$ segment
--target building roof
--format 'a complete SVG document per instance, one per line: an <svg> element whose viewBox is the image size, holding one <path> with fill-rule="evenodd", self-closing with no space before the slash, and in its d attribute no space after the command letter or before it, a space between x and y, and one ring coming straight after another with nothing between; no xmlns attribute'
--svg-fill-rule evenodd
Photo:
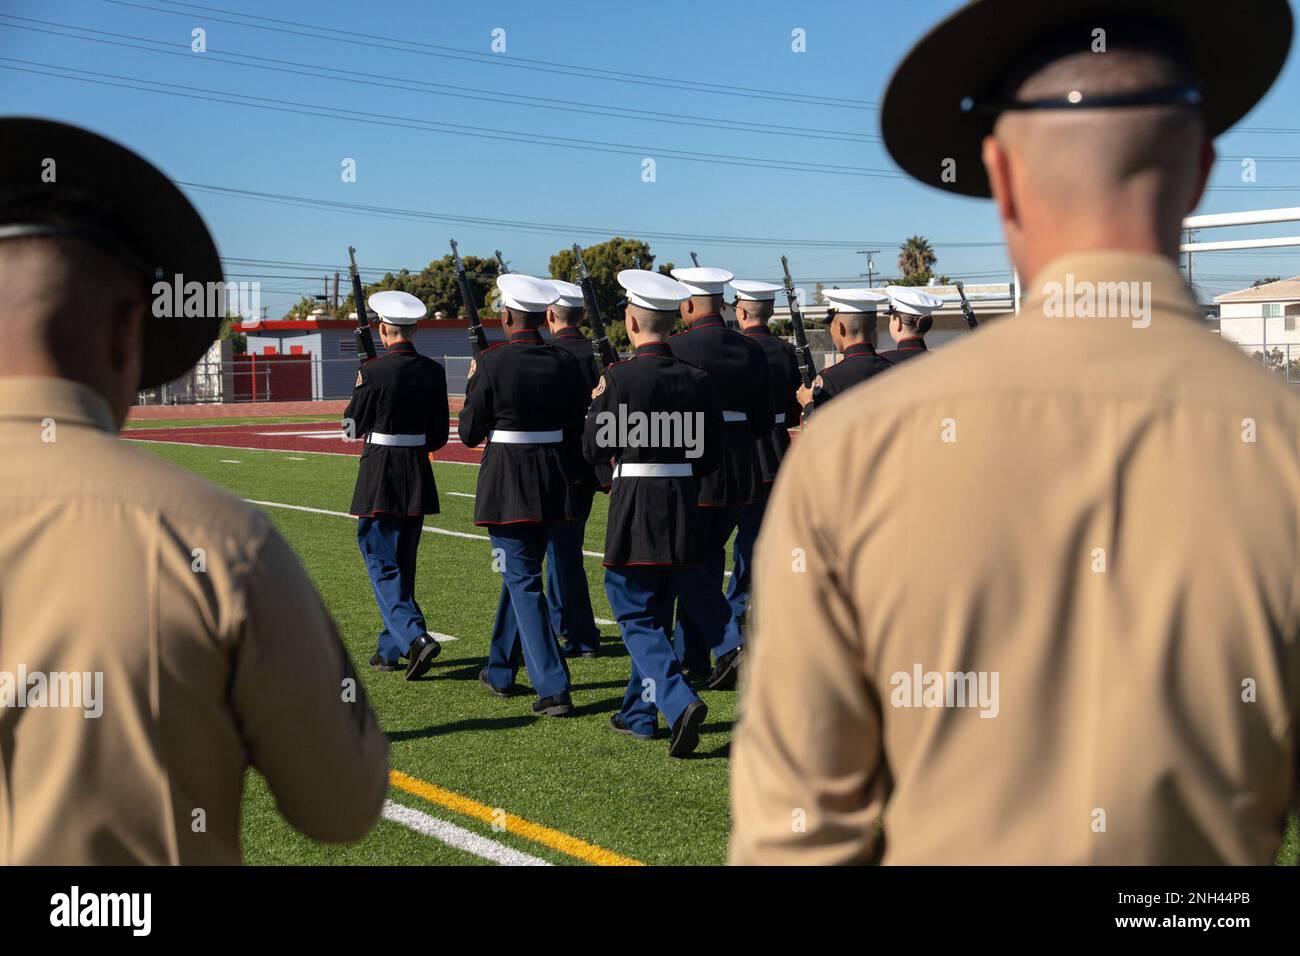
<svg viewBox="0 0 1300 956"><path fill-rule="evenodd" d="M241 324L238 328L239 333L278 332L294 332L304 334L324 329L337 330L351 330L357 327L355 316L351 320L327 318L310 318L294 320L261 320L255 323ZM418 321L418 329L464 329L468 327L468 322L460 318L440 320L431 318ZM371 317L371 328L378 328L377 317Z"/></svg>
<svg viewBox="0 0 1300 956"><path fill-rule="evenodd" d="M1300 301L1300 277L1293 277L1223 294L1214 298L1214 303L1237 302L1267 302Z"/></svg>

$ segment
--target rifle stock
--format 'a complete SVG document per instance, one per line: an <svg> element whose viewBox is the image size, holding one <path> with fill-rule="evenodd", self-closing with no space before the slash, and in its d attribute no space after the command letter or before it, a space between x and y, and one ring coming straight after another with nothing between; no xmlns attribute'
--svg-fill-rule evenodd
<svg viewBox="0 0 1300 956"><path fill-rule="evenodd" d="M452 239L450 243L453 255L455 271L463 307L467 315L468 325L468 334L473 354L476 358L487 346L486 335L481 323L473 295L473 290L466 270L459 254L456 240Z"/></svg>
<svg viewBox="0 0 1300 956"><path fill-rule="evenodd" d="M576 260L580 287L582 291L585 309L592 331L593 350L598 368L602 369L618 362L619 358L608 338L590 275L583 260L580 246L574 242L573 249Z"/></svg>
<svg viewBox="0 0 1300 956"><path fill-rule="evenodd" d="M784 290L786 295L794 333L794 342L801 380L805 386L811 386L814 378L812 359L801 310L799 306L796 292L788 266L787 257L782 254L781 259L784 278Z"/></svg>
<svg viewBox="0 0 1300 956"><path fill-rule="evenodd" d="M377 354L366 309L362 285L355 259L355 248L349 245L348 250L350 260L349 271L356 308L358 323L355 333L359 356L364 355L366 360L375 358Z"/></svg>

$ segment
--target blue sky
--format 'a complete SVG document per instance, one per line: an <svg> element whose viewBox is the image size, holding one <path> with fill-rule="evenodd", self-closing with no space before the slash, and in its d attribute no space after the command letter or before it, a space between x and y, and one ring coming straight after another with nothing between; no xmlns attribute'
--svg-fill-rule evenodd
<svg viewBox="0 0 1300 956"><path fill-rule="evenodd" d="M488 255L500 247L516 270L545 275L550 254L572 242L606 237L563 227L606 227L634 237L652 231L683 237L651 240L658 260L689 264L689 250L744 277L775 278L784 251L800 283L852 284L866 264L858 249L877 248L876 266L891 270L901 239L918 232L935 243L939 271L975 282L1005 280L1009 270L991 203L945 196L900 176L878 142L878 104L891 69L917 37L957 3L947 0L798 4L765 2L550 3L447 3L377 0L368 3L134 0L4 0L0 17L0 111L52 117L90 127L131 145L184 183L371 207L539 224L544 228L415 219L342 207L311 208L186 187L215 233L231 278L259 279L272 318L346 262L346 245L357 245L363 269L423 266L457 237L463 252ZM1218 143L1222 160L1200 213L1300 205L1299 68L1294 54L1277 86L1257 109ZM1208 295L1247 285L1256 277L1300 273L1300 250L1198 254L1194 270ZM1294 225L1202 233L1202 239L1297 234ZM785 238L826 245L760 245L687 236ZM1258 182L1244 188L1239 179L1240 156L1258 158ZM207 54L190 51L194 29L206 30ZM356 160L357 182L341 181L345 158ZM806 52L791 51L794 29L806 31ZM645 157L655 159L655 182L642 181ZM504 30L505 53L491 51L495 29ZM230 103L231 94L259 104L321 115ZM713 157L701 163L680 156L683 151Z"/></svg>

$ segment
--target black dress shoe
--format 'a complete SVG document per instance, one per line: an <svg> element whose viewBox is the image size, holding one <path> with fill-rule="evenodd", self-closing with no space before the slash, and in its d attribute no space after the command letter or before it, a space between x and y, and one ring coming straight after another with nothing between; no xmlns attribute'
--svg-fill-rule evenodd
<svg viewBox="0 0 1300 956"><path fill-rule="evenodd" d="M570 643L561 646L561 654L566 658L580 658L589 659L598 657L598 648L580 646Z"/></svg>
<svg viewBox="0 0 1300 956"><path fill-rule="evenodd" d="M479 673L479 681L495 696L501 698L507 698L513 695L514 685L503 689L496 686L491 683L488 677L489 668L485 667Z"/></svg>
<svg viewBox="0 0 1300 956"><path fill-rule="evenodd" d="M712 690L729 690L735 688L743 650L743 646L736 648L720 657L705 682L706 688Z"/></svg>
<svg viewBox="0 0 1300 956"><path fill-rule="evenodd" d="M610 725L613 730L618 733L629 736L637 740L647 741L653 740L655 735L653 731L646 733L633 730L627 726L621 714L617 713L610 716Z"/></svg>
<svg viewBox="0 0 1300 956"><path fill-rule="evenodd" d="M369 666L380 671L390 672L401 671L405 667L398 661L394 661L390 662L383 658L378 653L374 653L369 660Z"/></svg>
<svg viewBox="0 0 1300 956"><path fill-rule="evenodd" d="M570 694L566 691L559 694L537 700L532 704L532 712L537 715L552 716L568 716L572 710L572 705Z"/></svg>
<svg viewBox="0 0 1300 956"><path fill-rule="evenodd" d="M699 727L707 715L708 709L705 703L697 700L690 703L673 725L669 753L673 757L683 757L691 753L696 749L699 739Z"/></svg>
<svg viewBox="0 0 1300 956"><path fill-rule="evenodd" d="M433 659L437 657L441 650L441 645L431 636L426 633L413 641L409 648L405 679L409 681L419 679L430 669Z"/></svg>

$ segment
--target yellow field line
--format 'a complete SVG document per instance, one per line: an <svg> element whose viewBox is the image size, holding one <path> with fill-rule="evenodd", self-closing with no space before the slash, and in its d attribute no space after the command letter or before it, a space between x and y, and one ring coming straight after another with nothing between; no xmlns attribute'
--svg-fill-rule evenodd
<svg viewBox="0 0 1300 956"><path fill-rule="evenodd" d="M516 834L587 863L605 866L644 866L642 862L585 841L541 824L507 813L504 820L506 832ZM390 783L393 787L459 813L487 823L499 825L502 821L498 810L473 799L395 770L390 770Z"/></svg>

